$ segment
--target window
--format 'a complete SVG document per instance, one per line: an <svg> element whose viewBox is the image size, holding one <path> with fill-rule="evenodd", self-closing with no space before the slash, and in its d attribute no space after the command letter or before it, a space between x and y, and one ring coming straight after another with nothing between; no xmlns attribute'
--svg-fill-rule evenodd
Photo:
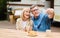
<svg viewBox="0 0 60 38"><path fill-rule="evenodd" d="M16 1L14 2L22 1L20 0L7 0L9 1L13 1L11 2Z"/></svg>

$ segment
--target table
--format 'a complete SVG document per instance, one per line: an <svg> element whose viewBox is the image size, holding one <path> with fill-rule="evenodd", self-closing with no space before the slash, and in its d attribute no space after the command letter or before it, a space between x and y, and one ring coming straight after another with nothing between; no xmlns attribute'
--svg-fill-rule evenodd
<svg viewBox="0 0 60 38"><path fill-rule="evenodd" d="M33 37L28 36L28 33L23 31L11 29L6 29L0 28L0 38L60 38L60 32L52 32L51 34L52 36L47 37L46 34L46 32L37 32L37 35L39 36Z"/></svg>

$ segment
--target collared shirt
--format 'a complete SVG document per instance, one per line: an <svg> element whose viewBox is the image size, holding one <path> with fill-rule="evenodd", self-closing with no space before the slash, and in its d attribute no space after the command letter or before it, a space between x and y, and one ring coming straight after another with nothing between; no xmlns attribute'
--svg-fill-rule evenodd
<svg viewBox="0 0 60 38"><path fill-rule="evenodd" d="M33 28L34 31L47 31L45 30L50 29L51 21L48 17L48 15L42 12L41 12L37 18L32 17L33 23L34 23Z"/></svg>

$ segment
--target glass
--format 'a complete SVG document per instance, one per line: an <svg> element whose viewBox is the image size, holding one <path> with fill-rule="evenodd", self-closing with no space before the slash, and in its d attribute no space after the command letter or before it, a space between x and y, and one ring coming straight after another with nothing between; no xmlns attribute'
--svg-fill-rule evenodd
<svg viewBox="0 0 60 38"><path fill-rule="evenodd" d="M51 36L51 30L46 30L46 35L47 37Z"/></svg>
<svg viewBox="0 0 60 38"><path fill-rule="evenodd" d="M38 10L39 9L35 9L33 10L31 11L33 12Z"/></svg>

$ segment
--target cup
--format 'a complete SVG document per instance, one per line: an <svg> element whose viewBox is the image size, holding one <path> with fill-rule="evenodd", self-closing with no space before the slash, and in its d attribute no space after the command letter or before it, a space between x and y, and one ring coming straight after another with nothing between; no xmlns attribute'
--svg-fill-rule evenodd
<svg viewBox="0 0 60 38"><path fill-rule="evenodd" d="M46 35L47 37L51 36L51 30L46 30Z"/></svg>

